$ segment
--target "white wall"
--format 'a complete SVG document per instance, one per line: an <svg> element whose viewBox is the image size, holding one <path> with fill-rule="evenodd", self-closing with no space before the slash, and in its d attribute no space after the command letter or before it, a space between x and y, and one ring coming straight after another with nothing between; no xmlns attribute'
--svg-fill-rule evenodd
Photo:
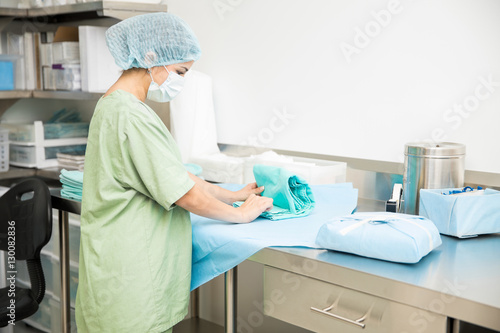
<svg viewBox="0 0 500 333"><path fill-rule="evenodd" d="M465 143L467 147L466 169L500 173L499 134L500 110L500 2L493 0L378 0L374 1L322 0L251 0L169 0L169 11L182 17L189 23L200 39L203 55L195 68L213 77L219 143L256 144L279 149L399 162L403 161L404 143L417 140L453 141Z"/></svg>

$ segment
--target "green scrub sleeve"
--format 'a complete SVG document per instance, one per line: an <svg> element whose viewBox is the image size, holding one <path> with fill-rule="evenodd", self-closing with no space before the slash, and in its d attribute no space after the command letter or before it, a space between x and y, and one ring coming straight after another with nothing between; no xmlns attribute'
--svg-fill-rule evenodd
<svg viewBox="0 0 500 333"><path fill-rule="evenodd" d="M129 173L123 175L123 179L135 190L151 198L168 210L175 206L175 202L187 193L194 185L194 181L190 179L187 171L182 163L178 149L175 142L163 123L159 124L149 118L141 119L134 117L126 124L125 136L124 163L129 165L124 165L123 171Z"/></svg>

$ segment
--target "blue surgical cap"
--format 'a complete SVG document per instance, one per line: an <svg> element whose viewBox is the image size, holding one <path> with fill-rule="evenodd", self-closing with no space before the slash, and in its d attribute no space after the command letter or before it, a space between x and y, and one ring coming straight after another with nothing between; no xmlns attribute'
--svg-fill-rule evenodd
<svg viewBox="0 0 500 333"><path fill-rule="evenodd" d="M180 18L172 14L162 12L149 14L140 15L129 18L110 27L106 32L106 40L108 47L118 66L125 70L132 68L147 68L199 60L201 53L199 43L191 28Z"/></svg>

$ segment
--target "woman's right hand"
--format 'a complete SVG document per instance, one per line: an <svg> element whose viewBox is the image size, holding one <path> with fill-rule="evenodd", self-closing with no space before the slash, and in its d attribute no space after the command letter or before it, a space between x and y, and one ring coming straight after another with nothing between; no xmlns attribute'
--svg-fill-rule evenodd
<svg viewBox="0 0 500 333"><path fill-rule="evenodd" d="M254 194L250 194L245 202L238 208L241 212L242 216L242 223L247 223L252 221L256 219L262 212L271 210L273 206L273 199L266 197L258 196Z"/></svg>

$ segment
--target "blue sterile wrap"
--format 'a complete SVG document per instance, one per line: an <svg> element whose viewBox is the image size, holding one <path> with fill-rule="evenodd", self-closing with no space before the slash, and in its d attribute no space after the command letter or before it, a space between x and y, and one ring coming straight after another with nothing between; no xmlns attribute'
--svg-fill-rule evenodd
<svg viewBox="0 0 500 333"><path fill-rule="evenodd" d="M460 189L422 189L420 192L419 214L432 220L437 227L440 233L460 237L470 237L482 234L496 233L500 232L500 192L492 189L485 189L483 195L475 195L471 196L463 195L444 195L441 193L448 193L453 190L462 190Z"/></svg>
<svg viewBox="0 0 500 333"><path fill-rule="evenodd" d="M290 219L275 221L260 217L253 222L242 224L234 224L206 218L191 214L193 238L192 271L191 289L194 289L222 273L234 267L265 247L274 246L297 246L317 248L315 241L317 233L322 224L333 217L352 213L357 205L357 189L353 189L352 184L347 183L327 185L315 185L310 187L316 198L316 208L307 216ZM233 191L241 189L243 185L230 184L222 186Z"/></svg>
<svg viewBox="0 0 500 333"><path fill-rule="evenodd" d="M60 174L60 181L62 184L61 196L64 198L76 200L81 201L82 199L83 177L83 172L79 171L70 171L63 169Z"/></svg>
<svg viewBox="0 0 500 333"><path fill-rule="evenodd" d="M316 240L318 246L332 250L346 252L367 257L402 263L415 263L441 244L441 240L438 230L432 222L425 217L403 214L381 212L382 213L357 213L347 216L334 218L320 228Z"/></svg>
<svg viewBox="0 0 500 333"><path fill-rule="evenodd" d="M256 164L253 169L254 175L258 186L264 186L265 188L261 195L266 197L273 198L273 208L269 211L263 212L260 216L273 220L278 220L290 218L294 218L308 215L314 209L315 205L314 196L308 183L298 176L283 168L265 165ZM235 202L234 204L237 208L244 202Z"/></svg>

